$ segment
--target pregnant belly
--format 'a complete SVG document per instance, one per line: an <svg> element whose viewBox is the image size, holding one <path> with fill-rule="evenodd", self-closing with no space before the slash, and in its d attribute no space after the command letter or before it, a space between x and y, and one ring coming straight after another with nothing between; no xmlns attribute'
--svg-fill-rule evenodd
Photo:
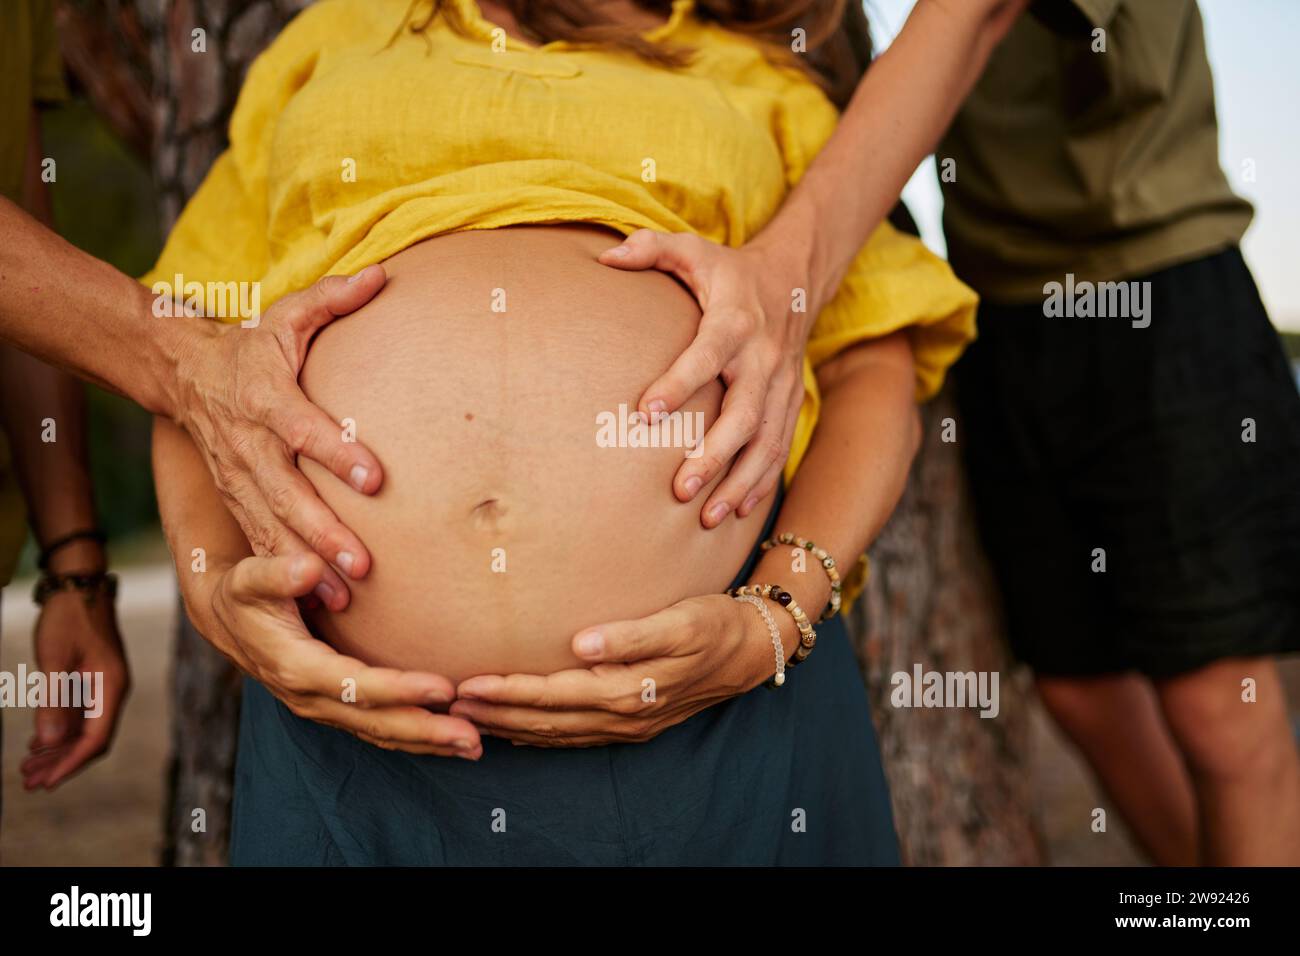
<svg viewBox="0 0 1300 956"><path fill-rule="evenodd" d="M643 389L690 343L700 315L692 296L664 274L618 272L594 261L615 235L589 226L544 226L452 234L427 240L389 259L387 287L362 310L327 327L312 345L300 380L307 394L378 456L385 468L384 488L373 499L357 495L323 469L304 459L304 471L336 514L366 542L374 561L366 580L352 584L353 602L340 614L317 613L312 623L325 640L368 663L433 671L457 680L480 673L549 672L579 664L569 649L572 636L586 625L644 616L684 598L724 589L759 533L761 511L706 532L698 522L702 496L685 505L672 496L671 481L688 448L717 417L723 390L716 381L695 394L680 417L657 430L620 427L620 405L632 411Z"/></svg>

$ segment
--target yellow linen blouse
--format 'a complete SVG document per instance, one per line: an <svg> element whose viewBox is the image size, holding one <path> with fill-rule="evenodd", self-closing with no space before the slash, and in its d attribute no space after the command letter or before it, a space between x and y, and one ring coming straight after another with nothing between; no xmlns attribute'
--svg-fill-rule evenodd
<svg viewBox="0 0 1300 956"><path fill-rule="evenodd" d="M692 232L730 246L741 246L767 223L837 125L837 111L815 84L796 69L771 63L751 40L694 17L692 0L675 0L669 20L644 36L695 50L689 66L657 67L629 53L554 42L535 48L508 37L484 19L475 0L447 0L424 34L398 29L410 7L408 0L320 0L294 19L250 68L230 123L230 143L180 216L153 271L142 281L259 282L262 307L329 274L350 274L431 236L465 230L551 222L592 222L629 233L639 228ZM820 403L812 367L854 343L909 327L915 355L918 399L931 397L974 332L976 295L922 244L885 224L859 252L838 293L816 321L804 360L806 393L785 475L790 480L809 445Z"/></svg>

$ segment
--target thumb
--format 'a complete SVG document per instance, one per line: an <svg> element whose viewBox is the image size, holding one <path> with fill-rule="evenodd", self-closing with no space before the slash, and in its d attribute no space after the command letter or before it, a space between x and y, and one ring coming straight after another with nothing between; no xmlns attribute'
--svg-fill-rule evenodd
<svg viewBox="0 0 1300 956"><path fill-rule="evenodd" d="M317 331L338 317L352 313L370 301L386 283L387 277L383 266L376 264L367 267L350 276L333 275L324 277L309 288L285 298L268 310L268 320L281 321L292 331L308 339Z"/></svg>
<svg viewBox="0 0 1300 956"><path fill-rule="evenodd" d="M229 588L236 599L247 602L288 600L310 594L325 573L325 562L313 552L289 555L244 558L229 571Z"/></svg>
<svg viewBox="0 0 1300 956"><path fill-rule="evenodd" d="M620 245L605 251L598 257L598 261L605 265L628 270L643 270L652 268L675 274L691 285L691 274L701 263L706 251L705 241L690 233L664 233L641 228L629 235Z"/></svg>
<svg viewBox="0 0 1300 956"><path fill-rule="evenodd" d="M590 664L609 662L627 663L654 658L674 656L679 637L687 628L686 614L678 604L644 618L609 623L582 630L573 638L572 648L575 655Z"/></svg>

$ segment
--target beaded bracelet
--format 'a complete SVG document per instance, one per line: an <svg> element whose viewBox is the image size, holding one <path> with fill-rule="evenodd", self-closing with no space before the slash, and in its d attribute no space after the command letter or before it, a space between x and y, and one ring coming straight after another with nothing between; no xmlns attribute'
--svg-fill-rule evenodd
<svg viewBox="0 0 1300 956"><path fill-rule="evenodd" d="M759 610L768 628L773 644L775 659L775 671L774 676L765 684L770 687L781 687L785 681L785 661L784 648L776 621L761 598L749 594L735 595L734 600L752 604Z"/></svg>
<svg viewBox="0 0 1300 956"><path fill-rule="evenodd" d="M816 643L816 634L805 612L799 607L792 594L777 585L765 584L763 585L744 585L738 588L730 589L727 593L734 597L752 595L773 600L787 610L793 617L800 635L800 641L793 656L787 663L787 667L795 667L808 657Z"/></svg>
<svg viewBox="0 0 1300 956"><path fill-rule="evenodd" d="M36 604L43 606L51 596L61 591L72 591L80 593L87 606L93 605L101 593L106 595L110 601L116 597L117 589L117 575L106 572L96 572L62 575L45 572L38 580L33 592L33 599Z"/></svg>
<svg viewBox="0 0 1300 956"><path fill-rule="evenodd" d="M761 545L762 551L767 551L779 545L793 545L809 552L817 558L826 572L831 582L831 593L828 607L815 622L819 624L838 615L841 607L843 584L834 559L825 549L818 547L811 541L786 532L764 541Z"/></svg>

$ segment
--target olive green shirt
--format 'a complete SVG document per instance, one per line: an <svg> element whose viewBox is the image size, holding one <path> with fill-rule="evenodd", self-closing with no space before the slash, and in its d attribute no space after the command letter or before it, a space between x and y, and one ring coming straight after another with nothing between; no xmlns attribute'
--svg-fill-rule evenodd
<svg viewBox="0 0 1300 956"><path fill-rule="evenodd" d="M67 97L54 22L53 3L49 0L0 0L0 195L21 204L32 105L61 101ZM18 560L25 534L25 514L5 434L0 429L0 585L8 583Z"/></svg>
<svg viewBox="0 0 1300 956"><path fill-rule="evenodd" d="M1213 84L1196 0L1038 0L1008 33L935 154L945 202L944 225L951 261L958 275L991 301L1020 302L1041 299L1044 284L1073 273L1078 280L1113 281L1145 274L1237 244L1252 218L1252 206L1232 192L1220 167Z"/></svg>

